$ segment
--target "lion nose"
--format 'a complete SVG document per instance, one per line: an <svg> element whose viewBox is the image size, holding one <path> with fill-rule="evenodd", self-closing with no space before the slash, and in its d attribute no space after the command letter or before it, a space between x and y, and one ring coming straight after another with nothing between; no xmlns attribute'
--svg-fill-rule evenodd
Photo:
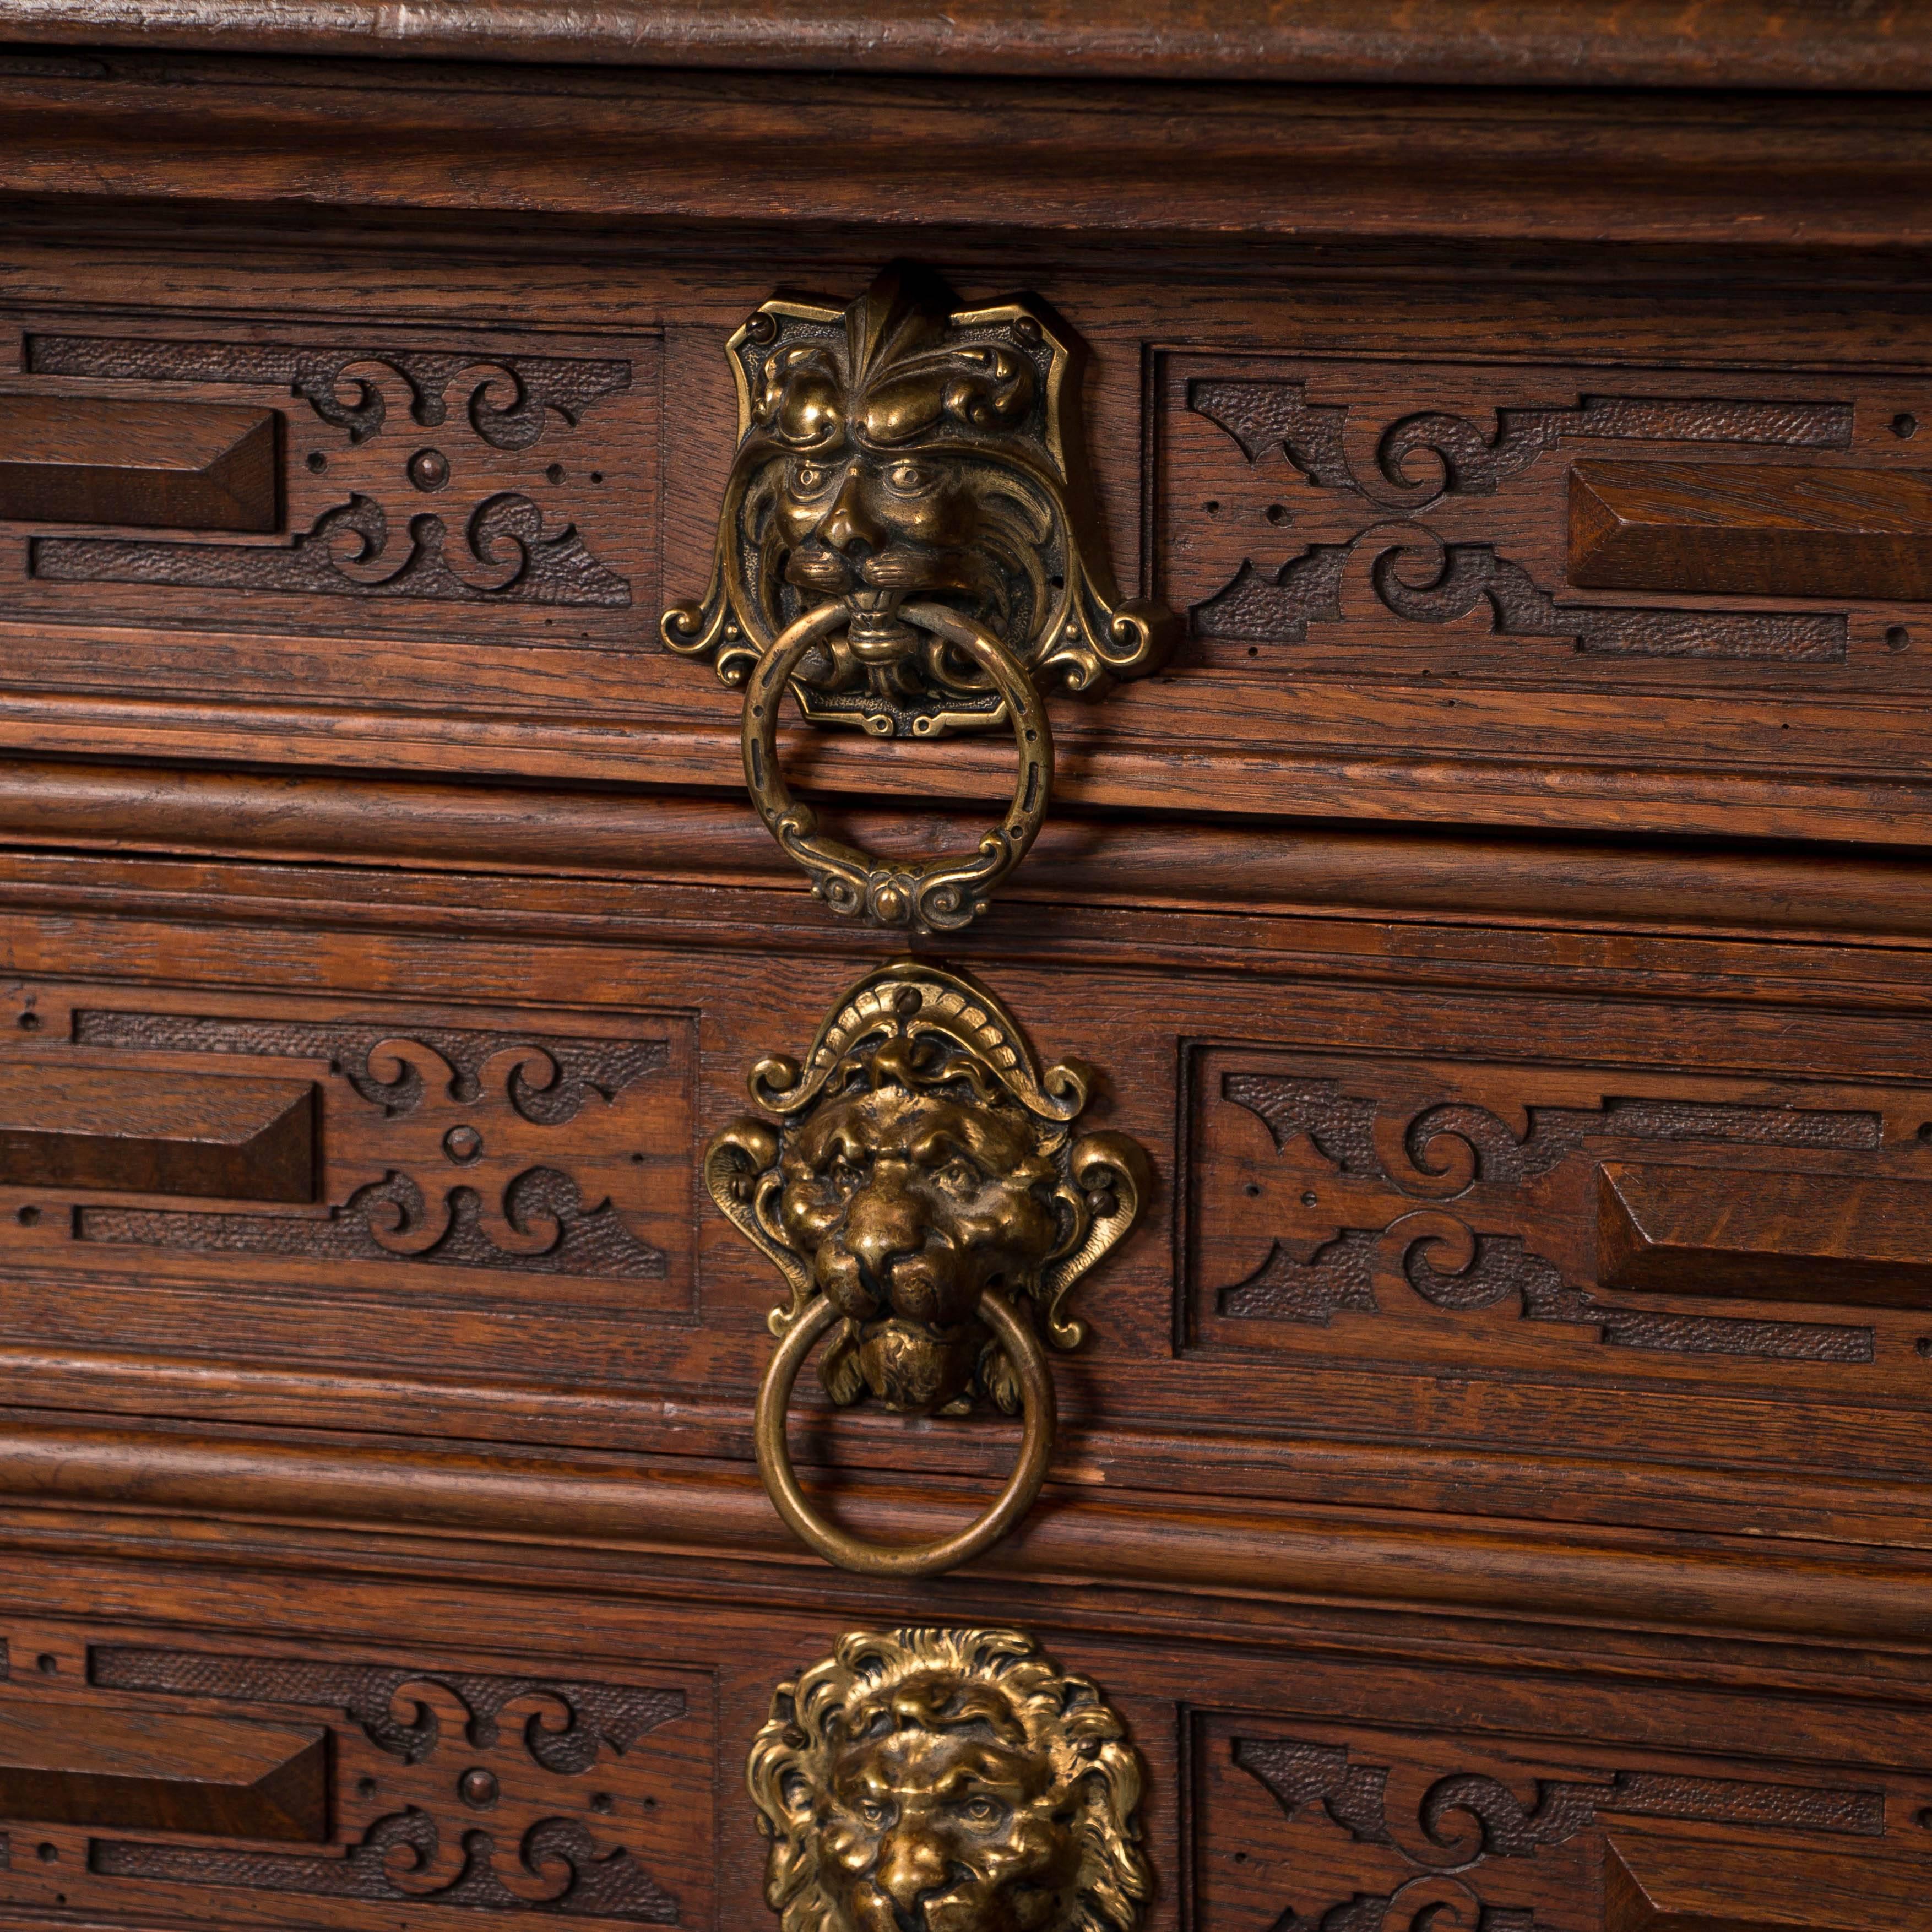
<svg viewBox="0 0 1932 1932"><path fill-rule="evenodd" d="M949 1868L946 1855L929 1834L900 1831L893 1832L884 1843L873 1882L889 1897L900 1914L910 1915L922 1896L940 1886L946 1879Z"/></svg>
<svg viewBox="0 0 1932 1932"><path fill-rule="evenodd" d="M858 1263L863 1285L876 1298L883 1298L887 1294L892 1264L902 1256L918 1251L917 1230L910 1227L886 1224L871 1224L861 1229L848 1228L847 1245Z"/></svg>
<svg viewBox="0 0 1932 1932"><path fill-rule="evenodd" d="M861 561L884 545L886 534L873 515L862 478L856 468L848 473L836 499L816 528L815 534L825 544L856 561Z"/></svg>

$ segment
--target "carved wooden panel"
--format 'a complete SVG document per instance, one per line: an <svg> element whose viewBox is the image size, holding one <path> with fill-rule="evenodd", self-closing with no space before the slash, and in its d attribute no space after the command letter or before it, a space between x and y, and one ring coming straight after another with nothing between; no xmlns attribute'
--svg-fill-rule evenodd
<svg viewBox="0 0 1932 1932"><path fill-rule="evenodd" d="M1926 542L1924 436L1932 434L1932 384L1850 371L1822 377L1748 368L1708 370L1211 355L1175 351L1156 358L1154 398L1160 447L1153 494L1154 552L1159 587L1190 620L1198 660L1287 677L1441 677L1445 704L1461 680L1688 690L1918 688L1931 683L1912 632L1932 625L1918 556Z"/></svg>
<svg viewBox="0 0 1932 1932"><path fill-rule="evenodd" d="M66 1321L125 1324L125 1297L142 1305L141 1326L164 1334L170 1310L186 1338L214 1330L232 1350L257 1331L265 1347L340 1349L379 1307L391 1340L401 1344L418 1310L453 1366L467 1337L491 1335L505 1364L524 1354L509 1339L532 1316L563 1324L689 1317L693 1300L693 1028L686 1015L416 1006L34 983L19 986L10 1036L0 1035L0 1092L92 1082L109 1092L143 1072L218 1112L221 1094L301 1095L314 1115L320 1162L300 1189L221 1199L224 1146L176 1150L167 1190L107 1173L28 1175L0 1184L0 1271L21 1278L8 1301L12 1321L32 1325L39 1280L88 1280L100 1304L50 1288Z"/></svg>
<svg viewBox="0 0 1932 1932"><path fill-rule="evenodd" d="M202 1822L130 1830L106 1822L14 1822L0 1866L0 1910L82 1911L97 1922L140 1924L183 1915L215 1926L368 1924L374 1907L407 1908L410 1924L459 1929L482 1914L530 1914L621 1925L686 1926L708 1922L712 1870L712 1682L698 1670L424 1654L373 1654L349 1647L170 1630L162 1634L22 1625L10 1630L10 1678L0 1686L0 1712L43 1733L44 1755L98 1756L99 1736L135 1724L188 1736L220 1718L279 1738L294 1726L326 1732L329 1791L316 1845L273 1844L268 1834Z"/></svg>
<svg viewBox="0 0 1932 1932"><path fill-rule="evenodd" d="M1844 1394L1875 1394L1919 1362L1927 1293L1914 1232L1932 1228L1932 1086L1682 1074L1648 1066L1478 1060L1206 1046L1190 1052L1184 1330L1196 1346L1639 1376L1762 1377Z"/></svg>
<svg viewBox="0 0 1932 1932"><path fill-rule="evenodd" d="M233 632L451 638L493 649L542 644L623 650L647 644L654 620L658 342L654 336L591 340L532 331L415 327L373 318L318 326L100 313L19 316L12 327L15 392L50 398L248 401L280 413L282 527L260 538L26 528L0 543L0 614L78 624L112 620Z"/></svg>
<svg viewBox="0 0 1932 1932"><path fill-rule="evenodd" d="M1478 1706L1468 1726L1436 1729L1345 1720L1317 1712L1303 1718L1198 1713L1193 1720L1196 1829L1191 1876L1199 1932L1423 1932L1452 1924L1473 1932L1664 1932L1688 1928L1898 1928L1921 1922L1932 1872L1932 1843L1921 1822L1924 1774L1778 1757L1780 1736L1767 1730L1760 1750L1746 1756L1509 1731L1496 1720L1510 1697L1498 1688L1490 1710ZM1673 1915L1700 1888L1705 1916Z"/></svg>

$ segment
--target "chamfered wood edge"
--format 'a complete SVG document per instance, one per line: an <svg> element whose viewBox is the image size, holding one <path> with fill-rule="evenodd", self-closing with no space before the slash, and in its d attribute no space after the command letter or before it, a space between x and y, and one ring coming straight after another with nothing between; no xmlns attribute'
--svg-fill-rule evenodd
<svg viewBox="0 0 1932 1932"><path fill-rule="evenodd" d="M1688 11L1672 0L1519 0L1508 9L1465 0L1395 15L1343 0L1175 0L1125 10L1103 0L1059 0L1024 8L1005 0L963 0L938 10L891 0L770 0L740 5L717 0L604 0L588 7L560 0L434 0L402 8L352 0L8 0L0 32L20 44L74 43L341 56L826 69L907 74L1030 73L1127 77L1562 86L1726 86L1899 90L1932 85L1932 21L1908 4L1850 9L1826 0L1792 0L1772 9L1755 0L1723 0Z"/></svg>
<svg viewBox="0 0 1932 1932"><path fill-rule="evenodd" d="M1529 1621L1606 1621L1652 1628L1917 1647L1932 1642L1932 1562L1923 1553L1455 1518L1394 1510L1216 1507L1151 1494L1096 1496L1049 1489L1021 1531L963 1575L1205 1596L1336 1603ZM228 1441L214 1435L10 1421L0 1424L0 1497L10 1503L218 1517L235 1522L484 1538L526 1547L586 1547L636 1559L699 1556L711 1564L721 1593L756 1586L756 1572L824 1567L789 1538L751 1471L733 1468L382 1447L320 1439ZM886 1540L927 1540L963 1513L956 1498L942 1504L869 1481L854 1487L867 1532Z"/></svg>

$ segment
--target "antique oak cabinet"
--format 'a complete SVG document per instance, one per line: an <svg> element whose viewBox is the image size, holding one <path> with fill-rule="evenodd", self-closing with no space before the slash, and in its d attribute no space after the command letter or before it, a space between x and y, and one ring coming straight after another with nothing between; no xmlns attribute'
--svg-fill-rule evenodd
<svg viewBox="0 0 1932 1932"><path fill-rule="evenodd" d="M480 1932L558 1922L625 1932L1907 1932L1932 1907L1932 15L1882 0L1274 2L554 1L6 0L0 7L0 1932Z"/></svg>

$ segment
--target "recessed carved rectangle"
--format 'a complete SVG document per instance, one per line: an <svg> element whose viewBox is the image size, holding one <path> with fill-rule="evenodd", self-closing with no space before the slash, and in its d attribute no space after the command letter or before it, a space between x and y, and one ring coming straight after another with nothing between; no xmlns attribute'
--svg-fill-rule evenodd
<svg viewBox="0 0 1932 1932"><path fill-rule="evenodd" d="M36 533L23 548L24 579L0 587L0 614L249 633L420 635L434 653L452 638L478 645L628 650L646 639L650 627L635 611L655 605L657 336L595 340L547 332L363 322L331 328L169 315L132 327L127 316L72 312L27 317L18 328L22 406L40 412L124 410L130 385L153 392L141 406L182 416L270 423L268 442L249 447L269 490L268 520L251 496L250 521L178 523L232 536Z"/></svg>
<svg viewBox="0 0 1932 1932"><path fill-rule="evenodd" d="M1661 1072L1647 1068L1480 1062L1225 1048L1191 1056L1186 1321L1196 1339L1247 1347L1514 1365L1616 1351L1622 1374L1648 1360L1776 1364L1851 1377L1878 1360L1873 1312L1924 1305L1924 1233L1932 1228L1932 1150L1918 1130L1932 1114L1932 1088Z"/></svg>
<svg viewBox="0 0 1932 1932"><path fill-rule="evenodd" d="M267 533L278 528L279 479L275 413L257 409L44 393L0 394L0 519Z"/></svg>
<svg viewBox="0 0 1932 1932"><path fill-rule="evenodd" d="M323 1730L157 1712L0 1701L0 1820L245 1838L324 1842L328 1838L328 1739Z"/></svg>
<svg viewBox="0 0 1932 1932"><path fill-rule="evenodd" d="M24 1066L0 1061L0 1184L295 1203L313 1200L316 1186L315 1090L311 1082L84 1066Z"/></svg>
<svg viewBox="0 0 1932 1932"><path fill-rule="evenodd" d="M0 1719L0 1792L8 1759L66 1766L63 1777L121 1778L122 1789L87 1792L89 1804L0 1811L52 1844L48 1857L0 1856L0 1915L76 1912L96 1924L189 1923L246 1932L397 1918L427 1932L520 1916L620 1926L700 1926L712 1923L715 1687L706 1670L578 1658L571 1661L291 1642L271 1635L56 1628L38 1622L21 1641L86 1681L55 1696L38 1680L10 1687L0 1709L17 1714L18 1750ZM304 1778L299 1792L268 1793L277 1753ZM156 1785L152 1803L129 1796L130 1768ZM177 1770L202 1774L200 1787L170 1780ZM274 1815L268 1796L302 1800Z"/></svg>
<svg viewBox="0 0 1932 1932"><path fill-rule="evenodd" d="M1333 1714L1253 1717L1213 1713L1195 1717L1194 1922L1211 1932L1319 1932L1422 1924L1446 1915L1486 1932L1759 1932L1766 1927L1844 1932L1868 1924L1891 1929L1920 1922L1932 1864L1911 1828L1892 1823L1894 1804L1910 1815L1910 1777L1856 1767L1594 1741L1585 1732L1526 1736L1481 1721L1466 1729L1338 1720ZM1564 1700L1546 1689L1542 1713L1560 1723ZM1856 1916L1853 1904L1868 1892L1879 1907L1870 1918ZM1582 1726L1612 1717L1595 1702L1578 1716ZM1918 1918L1898 1916L1901 1902L1916 1892Z"/></svg>
<svg viewBox="0 0 1932 1932"><path fill-rule="evenodd" d="M1713 372L1172 352L1156 358L1154 390L1158 453L1151 525L1156 590L1190 614L1196 655L1211 665L1318 678L1377 676L1656 687L1717 698L1744 686L1822 691L1924 684L1897 605L1932 598L1932 549L1913 536L1932 510L1932 492L1900 425L1932 419L1932 385L1885 382L1882 399L1858 370L1822 377L1742 368Z"/></svg>
<svg viewBox="0 0 1932 1932"><path fill-rule="evenodd" d="M1569 472L1569 580L1578 586L1759 596L1924 602L1932 596L1932 478L1923 472L1745 464L1663 464L1579 460Z"/></svg>

